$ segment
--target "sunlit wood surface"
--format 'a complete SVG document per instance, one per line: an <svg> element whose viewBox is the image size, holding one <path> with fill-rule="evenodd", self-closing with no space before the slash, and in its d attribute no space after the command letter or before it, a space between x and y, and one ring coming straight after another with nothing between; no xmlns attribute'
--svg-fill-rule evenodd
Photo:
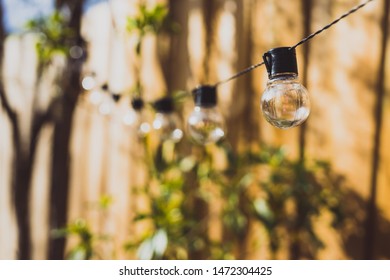
<svg viewBox="0 0 390 280"><path fill-rule="evenodd" d="M369 198L372 172L377 172L379 178L377 188L378 223L374 251L379 259L390 243L390 148L390 121L389 79L386 79L386 90L381 141L379 170L372 171L372 159L375 117L374 113L382 33L380 22L384 12L382 1L377 0L311 41L308 61L302 61L302 46L297 49L300 70L307 66L307 84L312 104L312 112L307 124L305 151L308 159L318 158L330 161L337 172L345 175L351 188L365 201ZM262 53L274 47L293 45L303 37L303 14L301 1L250 0L246 1L219 0L214 11L212 30L205 30L201 1L190 0L182 1L177 0L172 11L182 26L182 32L173 46L174 54L166 80L158 56L159 42L151 35L143 47L142 70L141 77L145 87L146 97L151 100L165 94L166 90L190 89L199 83L215 82L261 60ZM140 185L146 176L141 164L142 150L134 134L119 123L102 116L83 98L76 109L72 137L70 220L85 217L95 231L109 234L115 238L101 249L105 258L128 258L121 248L130 235L139 230L130 223L134 210L144 207L141 200L135 197L132 187ZM99 82L108 82L114 92L126 91L133 85L135 68L134 39L126 33L124 26L125 16L135 13L135 4L131 1L111 1L117 29L113 28L107 3L99 4L85 15L83 31L90 46L89 57L84 71L95 71ZM267 75L264 66L219 88L220 107L228 124L228 138L238 150L261 141L286 147L292 157L297 157L299 152L299 128L283 131L271 127L260 115L260 97L265 86ZM29 102L34 82L34 65L33 42L22 36L12 36L7 40L4 76L9 97L14 107L22 112L22 123L28 125L28 112L23 112ZM48 194L50 158L51 126L46 126L41 135L34 172L31 214L33 237L33 259L46 258L48 227ZM15 259L17 232L10 204L10 179L12 151L11 130L4 112L0 111L0 259ZM359 1L315 0L313 4L313 14L310 29L314 31L336 18ZM319 225L328 242L320 257L324 259L343 259L348 257L341 249L337 233ZM93 207L103 194L113 196L113 204L104 215ZM247 258L269 258L268 252L260 247L250 249ZM385 72L387 78L390 74L390 48L388 48ZM256 239L262 231L254 228L250 238ZM185 104L185 116L191 109L192 103ZM357 251L362 250L362 243L356 242ZM207 32L212 32L213 36L207 40ZM355 215L365 215L365 208L361 211ZM184 139L185 145L191 145Z"/></svg>

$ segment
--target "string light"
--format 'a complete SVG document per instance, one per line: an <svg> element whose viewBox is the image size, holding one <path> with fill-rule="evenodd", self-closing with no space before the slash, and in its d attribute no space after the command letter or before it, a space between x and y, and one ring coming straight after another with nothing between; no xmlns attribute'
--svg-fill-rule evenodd
<svg viewBox="0 0 390 280"><path fill-rule="evenodd" d="M149 134L151 130L150 124L146 121L143 112L144 112L143 107L144 109L144 101L140 98L136 98L132 99L131 104L132 109L129 109L127 114L124 115L123 119L123 123L128 126L135 128L137 134L139 138L143 138Z"/></svg>
<svg viewBox="0 0 390 280"><path fill-rule="evenodd" d="M183 132L180 127L180 121L178 117L174 111L174 103L171 97L165 97L154 102L153 106L156 111L155 118L154 118L152 126L159 136L159 138L163 141L169 140L175 142L179 142L183 136Z"/></svg>
<svg viewBox="0 0 390 280"><path fill-rule="evenodd" d="M187 122L188 133L190 137L195 143L205 145L205 144L214 143L222 139L225 135L225 126L223 118L217 108L217 94L215 86L201 86L193 90L193 94L195 106L193 111L190 115Z"/></svg>
<svg viewBox="0 0 390 280"><path fill-rule="evenodd" d="M305 87L299 83L295 49L336 24L342 19L354 13L374 0L369 0L351 9L329 24L306 37L291 47L279 47L270 50L263 55L263 61L247 68L226 79L220 81L211 86L203 85L199 86L192 91L195 106L187 121L187 129L189 136L195 143L202 144L215 143L224 137L226 133L223 119L217 108L217 87L241 76L263 65L267 68L269 80L261 99L261 108L264 116L267 121L278 128L285 129L300 125L307 119L310 113L310 102L308 93ZM161 140L170 140L178 143L183 136L178 117L174 113L174 104L172 98L166 97L153 102L148 102L155 109L156 113L152 126L159 135ZM83 89L91 91L89 101L98 106L99 112L104 115L110 115L115 108L115 101L119 101L120 95L107 95L108 87L101 91L93 89L95 85L92 77L87 76L82 81ZM150 133L151 128L149 124L143 120L141 110L146 102L141 99L132 99L132 110L125 113L122 120L125 125L132 126L136 124L140 136Z"/></svg>
<svg viewBox="0 0 390 280"><path fill-rule="evenodd" d="M274 48L263 55L264 60L269 76L269 80L261 99L261 107L264 117L269 123L278 128L285 129L297 126L304 122L308 118L310 111L310 102L308 92L304 86L299 83L298 78L298 71L295 50L288 47Z"/></svg>
<svg viewBox="0 0 390 280"><path fill-rule="evenodd" d="M113 97L114 95L108 91L108 85L103 85L101 89L102 90L102 94L100 103L98 105L98 109L99 113L105 116L111 115L114 111L116 106L116 103Z"/></svg>
<svg viewBox="0 0 390 280"><path fill-rule="evenodd" d="M89 91L95 88L96 86L96 82L95 75L96 74L92 73L87 75L82 79L81 84L83 89L87 91Z"/></svg>
<svg viewBox="0 0 390 280"><path fill-rule="evenodd" d="M310 113L310 102L308 93L306 88L298 82L298 72L295 51L296 47L305 43L337 23L342 19L354 13L366 5L374 0L369 0L346 12L338 18L322 28L306 37L291 47L283 47L271 49L263 55L264 62L253 65L230 77L215 84L215 86L218 86L243 75L265 64L270 79L262 96L261 101L261 107L264 117L269 123L278 128L285 129L297 126L303 123L308 117Z"/></svg>

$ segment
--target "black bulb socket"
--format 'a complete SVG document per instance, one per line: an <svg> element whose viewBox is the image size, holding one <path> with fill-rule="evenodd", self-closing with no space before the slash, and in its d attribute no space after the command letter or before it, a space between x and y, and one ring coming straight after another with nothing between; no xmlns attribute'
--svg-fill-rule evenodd
<svg viewBox="0 0 390 280"><path fill-rule="evenodd" d="M154 102L153 106L156 111L156 112L163 113L170 113L174 112L174 103L172 98L170 97L164 97Z"/></svg>
<svg viewBox="0 0 390 280"><path fill-rule="evenodd" d="M119 102L120 98L121 98L121 94L115 93L111 93L112 99L113 99L115 103Z"/></svg>
<svg viewBox="0 0 390 280"><path fill-rule="evenodd" d="M291 49L290 47L279 47L270 50L263 55L264 63L267 69L268 75L270 79L274 78L278 76L289 74L294 74L298 75L298 69L295 49Z"/></svg>
<svg viewBox="0 0 390 280"><path fill-rule="evenodd" d="M138 111L142 110L144 106L144 102L143 99L139 98L134 98L133 100L132 98L131 104L132 108L136 111Z"/></svg>
<svg viewBox="0 0 390 280"><path fill-rule="evenodd" d="M193 96L194 100L195 106L206 107L213 107L217 105L217 93L216 88L215 86L205 85L201 85L203 86L199 86L192 91Z"/></svg>
<svg viewBox="0 0 390 280"><path fill-rule="evenodd" d="M101 88L103 91L108 91L109 87L107 83L106 83L102 85Z"/></svg>

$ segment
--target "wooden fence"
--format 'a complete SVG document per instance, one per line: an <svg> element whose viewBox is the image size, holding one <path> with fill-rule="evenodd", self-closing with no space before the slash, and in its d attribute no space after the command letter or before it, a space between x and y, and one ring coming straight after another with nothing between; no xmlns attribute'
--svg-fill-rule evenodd
<svg viewBox="0 0 390 280"><path fill-rule="evenodd" d="M390 149L386 148L390 140L390 113L389 80L390 70L388 28L389 0L376 0L363 9L297 49L300 77L309 91L312 104L311 116L304 127L283 131L273 128L260 115L260 97L267 79L265 68L260 68L219 88L220 106L228 125L228 140L238 151L261 142L285 146L291 157L319 158L330 161L337 172L345 175L351 188L365 203L360 214L368 221L361 228L348 254L342 250L337 240L330 240L320 256L325 259L362 258L390 258ZM168 0L172 16L181 26L181 32L170 40L150 36L146 40L143 50L141 79L145 85L146 98L152 99L172 90L181 89L189 90L198 84L216 82L250 65L261 61L264 52L274 47L293 45L306 35L322 27L359 2L355 1L303 0L286 1L268 0L220 0L212 1L190 0ZM142 182L146 172L139 166L140 148L134 134L101 115L84 100L80 100L76 109L72 134L71 157L71 185L69 221L82 217L90 222L95 230L115 236L114 242L101 250L107 253L107 258L127 258L120 250L126 240L129 232L136 230L129 222L135 207L142 207L142 202L132 197L130 188ZM112 19L106 2L96 5L84 15L83 32L90 49L85 71L96 71L98 82L108 82L113 92L120 92L130 89L134 82L134 38L126 33L124 25L125 17L135 13L135 1L111 1L111 12L116 16ZM34 167L32 201L31 207L33 259L45 259L48 245L48 190L52 128L49 124L41 135ZM34 66L35 61L33 43L23 35L9 37L5 45L4 78L8 95L14 107L23 112L34 83ZM10 201L10 186L11 162L13 154L10 125L4 111L0 111L0 259L16 258L17 231ZM114 202L104 217L90 208L103 193L112 196ZM267 252L255 252L247 258L268 258ZM189 102L184 108L185 116L193 105ZM113 249L117 249L118 255L109 255ZM29 122L26 116L21 122Z"/></svg>

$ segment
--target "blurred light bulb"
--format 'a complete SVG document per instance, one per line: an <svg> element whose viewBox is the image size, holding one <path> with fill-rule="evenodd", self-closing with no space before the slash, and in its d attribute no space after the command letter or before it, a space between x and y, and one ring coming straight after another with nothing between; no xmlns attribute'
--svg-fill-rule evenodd
<svg viewBox="0 0 390 280"><path fill-rule="evenodd" d="M92 90L96 85L96 80L94 76L95 75L90 75L83 78L81 84L83 89L87 91L90 90Z"/></svg>
<svg viewBox="0 0 390 280"><path fill-rule="evenodd" d="M145 122L141 122L141 123L138 127L137 133L140 138L142 138L149 134L151 130L151 127L149 123Z"/></svg>
<svg viewBox="0 0 390 280"><path fill-rule="evenodd" d="M96 86L95 75L93 72L92 75L84 78L82 81L82 85L84 89L90 88L87 99L91 104L95 106L99 106L99 104L103 102L105 94L105 89L102 88L104 87L99 88Z"/></svg>
<svg viewBox="0 0 390 280"><path fill-rule="evenodd" d="M99 113L106 116L112 114L115 109L115 103L109 94L104 94L103 99L102 97L102 102L98 105L98 109Z"/></svg>
<svg viewBox="0 0 390 280"><path fill-rule="evenodd" d="M72 58L74 59L78 59L82 58L82 57L84 54L84 49L82 47L75 45L73 46L69 49L69 53Z"/></svg>
<svg viewBox="0 0 390 280"><path fill-rule="evenodd" d="M96 89L98 90L92 90L88 96L88 100L91 104L96 105L97 105L102 102L104 95L104 93L100 90Z"/></svg>
<svg viewBox="0 0 390 280"><path fill-rule="evenodd" d="M137 114L138 113L133 110L129 108L129 110L128 108L123 116L122 121L125 126L132 126L136 123L138 118Z"/></svg>
<svg viewBox="0 0 390 280"><path fill-rule="evenodd" d="M183 136L183 132L180 128L180 121L178 117L174 112L174 107L173 100L168 97L159 100L154 103L154 107L156 111L156 114L152 125L154 130L158 133L160 138L162 141L169 140L175 142L179 142Z"/></svg>
<svg viewBox="0 0 390 280"><path fill-rule="evenodd" d="M303 123L308 117L310 113L310 102L307 89L299 83L296 57L295 50L288 47L282 47L273 49L264 54L263 58L269 75L269 80L261 99L261 108L264 116L267 121L274 126L283 129L294 127Z"/></svg>
<svg viewBox="0 0 390 280"><path fill-rule="evenodd" d="M132 108L127 109L122 119L124 125L135 129L138 136L138 137L143 138L149 133L151 129L149 123L146 122L142 111L144 104L143 100L140 98L136 98L131 101Z"/></svg>
<svg viewBox="0 0 390 280"><path fill-rule="evenodd" d="M103 92L100 104L98 104L98 109L99 113L105 116L110 115L114 113L116 108L116 103L119 101L120 95L115 94L111 94L109 91L108 85L104 84L101 88Z"/></svg>
<svg viewBox="0 0 390 280"><path fill-rule="evenodd" d="M195 106L194 110L190 115L187 122L187 129L191 139L198 144L204 145L217 142L225 136L225 127L223 118L216 106L217 102L216 88L212 86L200 86L193 91Z"/></svg>
<svg viewBox="0 0 390 280"><path fill-rule="evenodd" d="M141 138L145 137L149 133L151 129L149 123L146 122L141 111L136 111L132 109L129 108L125 113L122 118L122 123L126 126L131 128L132 129L136 130L137 135Z"/></svg>

